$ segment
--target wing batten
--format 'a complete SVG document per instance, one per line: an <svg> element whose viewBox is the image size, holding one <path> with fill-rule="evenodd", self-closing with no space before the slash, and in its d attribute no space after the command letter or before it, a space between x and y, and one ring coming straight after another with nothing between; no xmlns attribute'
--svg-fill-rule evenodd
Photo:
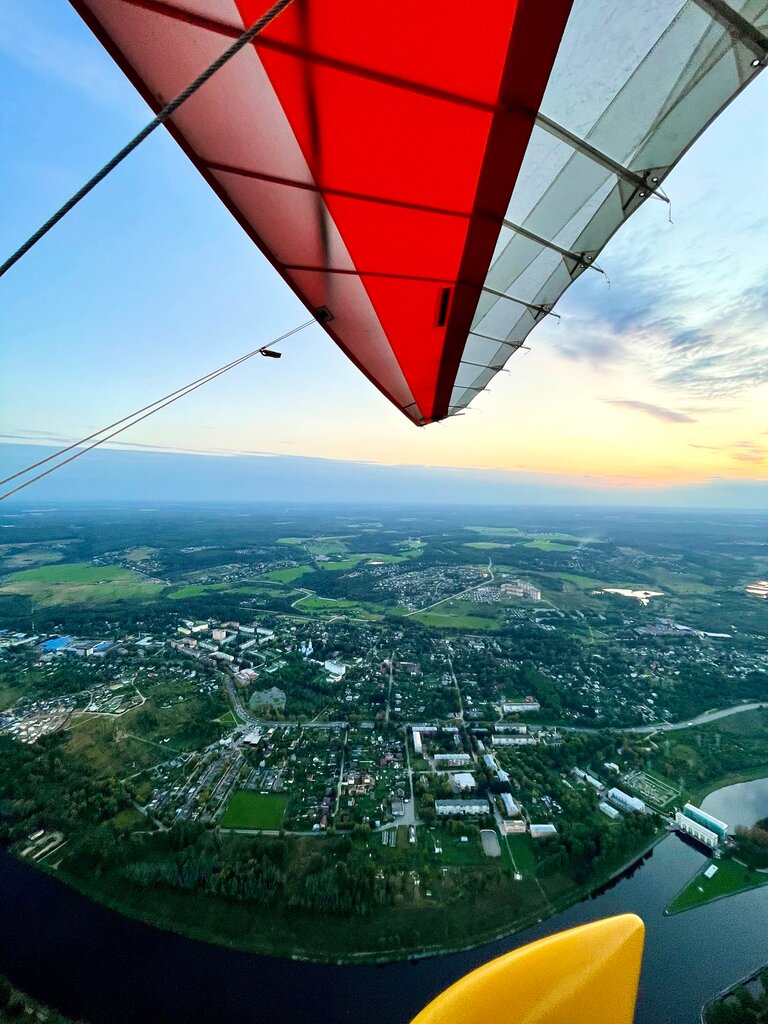
<svg viewBox="0 0 768 1024"><path fill-rule="evenodd" d="M574 281L590 268L609 239L650 196L662 196L663 181L693 141L766 64L768 0L548 0L478 0L470 12L460 0L423 0L400 16L380 0L296 0L265 32L173 115L169 131L261 251L310 310L347 356L405 415L420 425L460 412L485 388ZM153 109L159 109L265 10L266 0L70 0Z"/></svg>

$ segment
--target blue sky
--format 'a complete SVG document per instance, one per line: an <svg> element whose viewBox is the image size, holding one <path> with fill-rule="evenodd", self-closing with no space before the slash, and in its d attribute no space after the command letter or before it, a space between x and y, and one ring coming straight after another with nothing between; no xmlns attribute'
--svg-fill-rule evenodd
<svg viewBox="0 0 768 1024"><path fill-rule="evenodd" d="M601 487L654 488L768 478L768 257L766 253L768 134L756 127L767 122L768 76L764 75L723 114L667 181L673 224L663 203L647 203L599 260L611 281L586 273L561 304L562 321L540 326L531 338L531 353L517 355L466 417L418 431L394 410L315 327L286 344L282 361L257 360L124 435L126 445L212 453L261 452L329 459L553 474ZM3 440L32 442L81 436L306 319L306 313L161 129L0 282L1 334L0 431ZM57 0L3 0L0 11L0 132L7 141L0 156L0 188L4 197L0 249L9 253L148 119L148 110L68 5Z"/></svg>

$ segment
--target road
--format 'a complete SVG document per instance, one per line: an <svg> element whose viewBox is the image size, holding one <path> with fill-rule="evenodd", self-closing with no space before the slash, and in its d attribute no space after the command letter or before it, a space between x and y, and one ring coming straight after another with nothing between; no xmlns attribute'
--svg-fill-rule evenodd
<svg viewBox="0 0 768 1024"><path fill-rule="evenodd" d="M739 704L725 709L706 712L700 715L682 722L674 723L661 723L654 725L633 727L621 731L630 733L648 733L660 731L672 731L684 729L693 726L701 725L743 712L765 708L768 704L760 703Z"/></svg>
<svg viewBox="0 0 768 1024"><path fill-rule="evenodd" d="M256 720L243 705L239 695L236 691L233 681L229 676L225 680L225 690L232 710L236 716L243 720L246 725L253 727L257 724Z"/></svg>
<svg viewBox="0 0 768 1024"><path fill-rule="evenodd" d="M494 582L495 576L493 569L492 559L489 555L488 570L490 576L490 580L484 580L455 594L450 595L427 606L408 613L403 617L408 617L426 612L448 601L457 599L472 591L488 584Z"/></svg>
<svg viewBox="0 0 768 1024"><path fill-rule="evenodd" d="M414 825L420 824L415 813L415 806L412 771L410 761L407 727L404 727L403 731L410 796L410 802L404 804L404 815L402 819L395 824Z"/></svg>
<svg viewBox="0 0 768 1024"><path fill-rule="evenodd" d="M662 722L651 725L647 725L624 728L617 728L616 731L631 734L647 734L680 730L695 726L706 724L720 719L751 710L763 709L768 707L766 702L760 703L750 703L735 705L728 708L706 712L698 716L675 723ZM570 726L558 726L558 731L563 732L573 732L596 733L605 731L601 728Z"/></svg>
<svg viewBox="0 0 768 1024"><path fill-rule="evenodd" d="M450 649L448 641L445 641L446 651L446 656L453 684L458 694L459 704L459 720L463 725L464 721L464 711L462 695L454 669L452 660L450 654Z"/></svg>
<svg viewBox="0 0 768 1024"><path fill-rule="evenodd" d="M393 680L394 652L393 650L389 657L389 676L387 693L385 705L385 724L389 724L391 701L391 696Z"/></svg>

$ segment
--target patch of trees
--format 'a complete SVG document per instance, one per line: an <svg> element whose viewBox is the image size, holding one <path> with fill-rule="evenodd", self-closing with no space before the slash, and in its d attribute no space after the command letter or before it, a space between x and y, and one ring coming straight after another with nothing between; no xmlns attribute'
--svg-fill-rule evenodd
<svg viewBox="0 0 768 1024"><path fill-rule="evenodd" d="M768 817L759 821L751 828L736 826L735 835L737 850L736 856L751 867L761 869L768 868Z"/></svg>
<svg viewBox="0 0 768 1024"><path fill-rule="evenodd" d="M619 866L653 836L656 826L654 816L631 813L623 815L619 822L602 824L597 814L583 821L562 820L558 825L559 831L557 836L543 841L540 848L545 854L539 863L538 874L545 874L569 873L577 883L583 884L592 877L599 876Z"/></svg>
<svg viewBox="0 0 768 1024"><path fill-rule="evenodd" d="M112 780L94 780L92 774L71 755L67 753L58 737L43 738L33 746L18 743L7 737L0 737L0 844L9 845L40 829L61 831L67 835L107 821L129 805L127 798L117 783Z"/></svg>
<svg viewBox="0 0 768 1024"><path fill-rule="evenodd" d="M706 1007L704 1017L706 1024L768 1024L768 969L763 969L756 979L740 986L725 996L715 1000Z"/></svg>

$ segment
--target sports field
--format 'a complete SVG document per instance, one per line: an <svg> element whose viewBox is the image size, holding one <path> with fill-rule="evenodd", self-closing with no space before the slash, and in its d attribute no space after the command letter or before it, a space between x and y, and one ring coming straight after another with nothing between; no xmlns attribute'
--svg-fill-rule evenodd
<svg viewBox="0 0 768 1024"><path fill-rule="evenodd" d="M230 799L219 823L222 828L278 830L281 826L288 800L287 795L273 794L264 794L246 790L241 790L234 793Z"/></svg>

